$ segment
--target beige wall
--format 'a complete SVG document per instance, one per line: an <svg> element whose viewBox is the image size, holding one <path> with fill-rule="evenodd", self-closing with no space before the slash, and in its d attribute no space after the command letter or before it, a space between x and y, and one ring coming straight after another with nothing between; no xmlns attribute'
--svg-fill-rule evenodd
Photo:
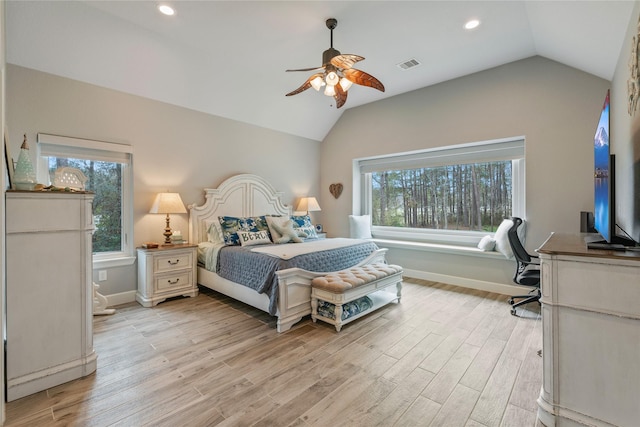
<svg viewBox="0 0 640 427"><path fill-rule="evenodd" d="M596 123L610 82L541 57L533 57L360 107L347 110L323 143L321 154L321 198L324 225L330 234L348 236L348 216L352 211L352 159L361 157L517 136L526 137L526 190L527 248L531 251L539 246L552 231L579 232L579 211L591 211L593 204L593 184L592 177L593 159L592 144ZM391 249L390 259L408 268L442 274L458 273L470 278L511 283L511 264L479 261L468 257L440 255L434 257L429 253L414 254ZM329 193L329 185L336 182L345 183L345 191L337 201ZM477 264L494 265L503 272L497 272L490 268L479 272Z"/></svg>
<svg viewBox="0 0 640 427"><path fill-rule="evenodd" d="M106 141L130 143L134 148L134 240L136 247L146 241L158 241L163 238L164 216L147 214L156 193L167 190L179 192L185 204L204 203L203 188L216 187L226 178L239 173L254 173L263 177L284 193L284 203L294 204L300 196L319 194L319 142L147 99L12 65L7 66L7 119L12 151L16 157L24 132L34 148L38 132ZM106 295L135 289L135 265L130 268L118 268L109 273L107 282L100 282L100 292ZM171 227L186 235L188 231L188 215L172 215Z"/></svg>
<svg viewBox="0 0 640 427"><path fill-rule="evenodd" d="M638 23L640 12L640 3L636 1L636 5L630 19L624 44L622 48L612 83L611 94L611 138L610 146L612 151L616 156L616 194L617 198L616 209L617 223L630 234L636 241L640 241L640 108L631 116L628 111L628 100L627 83L630 76L629 64L631 53L632 42L634 37L638 40Z"/></svg>

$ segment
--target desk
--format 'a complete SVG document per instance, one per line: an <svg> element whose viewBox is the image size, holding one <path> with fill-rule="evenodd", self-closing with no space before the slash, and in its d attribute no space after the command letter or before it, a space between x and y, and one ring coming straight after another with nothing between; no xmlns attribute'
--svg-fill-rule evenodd
<svg viewBox="0 0 640 427"><path fill-rule="evenodd" d="M640 253L588 250L584 241L586 234L553 234L538 250L541 261L541 272L543 343L543 382L538 402L538 419L548 427L584 425L595 426L637 426L640 419Z"/></svg>

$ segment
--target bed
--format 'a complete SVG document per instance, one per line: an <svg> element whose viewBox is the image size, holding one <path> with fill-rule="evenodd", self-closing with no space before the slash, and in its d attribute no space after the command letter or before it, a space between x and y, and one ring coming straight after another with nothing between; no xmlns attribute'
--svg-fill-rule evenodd
<svg viewBox="0 0 640 427"><path fill-rule="evenodd" d="M251 174L240 174L227 179L216 189L205 188L205 204L189 206L190 213L189 222L189 238L194 243L205 246L209 240L208 230L212 222L218 221L218 216L253 217L261 215L291 216L292 209L281 202L282 193L275 190L273 186L261 177ZM275 270L276 296L274 311L274 299L249 287L225 278L213 271L208 270L203 264L199 262L197 276L198 284L276 316L278 333L291 329L292 325L311 313L311 279L336 270L312 271L296 267ZM386 249L379 249L371 242L372 248L365 257L351 266L359 266L379 262L385 262ZM315 242L321 246L331 242ZM323 256L327 257L327 252L323 252Z"/></svg>

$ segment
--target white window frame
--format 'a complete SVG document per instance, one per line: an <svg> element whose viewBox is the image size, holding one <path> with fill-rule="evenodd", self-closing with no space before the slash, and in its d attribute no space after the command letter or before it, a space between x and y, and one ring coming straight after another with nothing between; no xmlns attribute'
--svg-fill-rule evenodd
<svg viewBox="0 0 640 427"><path fill-rule="evenodd" d="M97 269L132 265L135 261L133 242L133 149L131 145L40 133L37 134L37 142L38 182L44 182L49 183L50 179L47 157L52 156L116 162L123 164L122 183L122 250L95 254L93 256L93 268Z"/></svg>
<svg viewBox="0 0 640 427"><path fill-rule="evenodd" d="M474 162L483 162L512 160L512 215L525 218L525 140L524 136L448 146L430 149L353 159L353 201L352 210L354 215L372 214L372 190L371 173L375 171L407 169L421 167L433 167ZM471 231L443 230L402 227L372 226L372 234L374 238L382 239L468 246L475 246L487 233L483 231Z"/></svg>

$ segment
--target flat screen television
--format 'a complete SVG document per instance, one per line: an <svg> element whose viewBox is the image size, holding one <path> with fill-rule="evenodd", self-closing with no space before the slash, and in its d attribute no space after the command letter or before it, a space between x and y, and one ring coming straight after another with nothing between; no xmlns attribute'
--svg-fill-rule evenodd
<svg viewBox="0 0 640 427"><path fill-rule="evenodd" d="M610 103L609 90L607 93L596 130L594 138L594 227L604 240L604 243L614 243L615 231L615 158L611 155L609 142L610 128L609 114L610 110Z"/></svg>

